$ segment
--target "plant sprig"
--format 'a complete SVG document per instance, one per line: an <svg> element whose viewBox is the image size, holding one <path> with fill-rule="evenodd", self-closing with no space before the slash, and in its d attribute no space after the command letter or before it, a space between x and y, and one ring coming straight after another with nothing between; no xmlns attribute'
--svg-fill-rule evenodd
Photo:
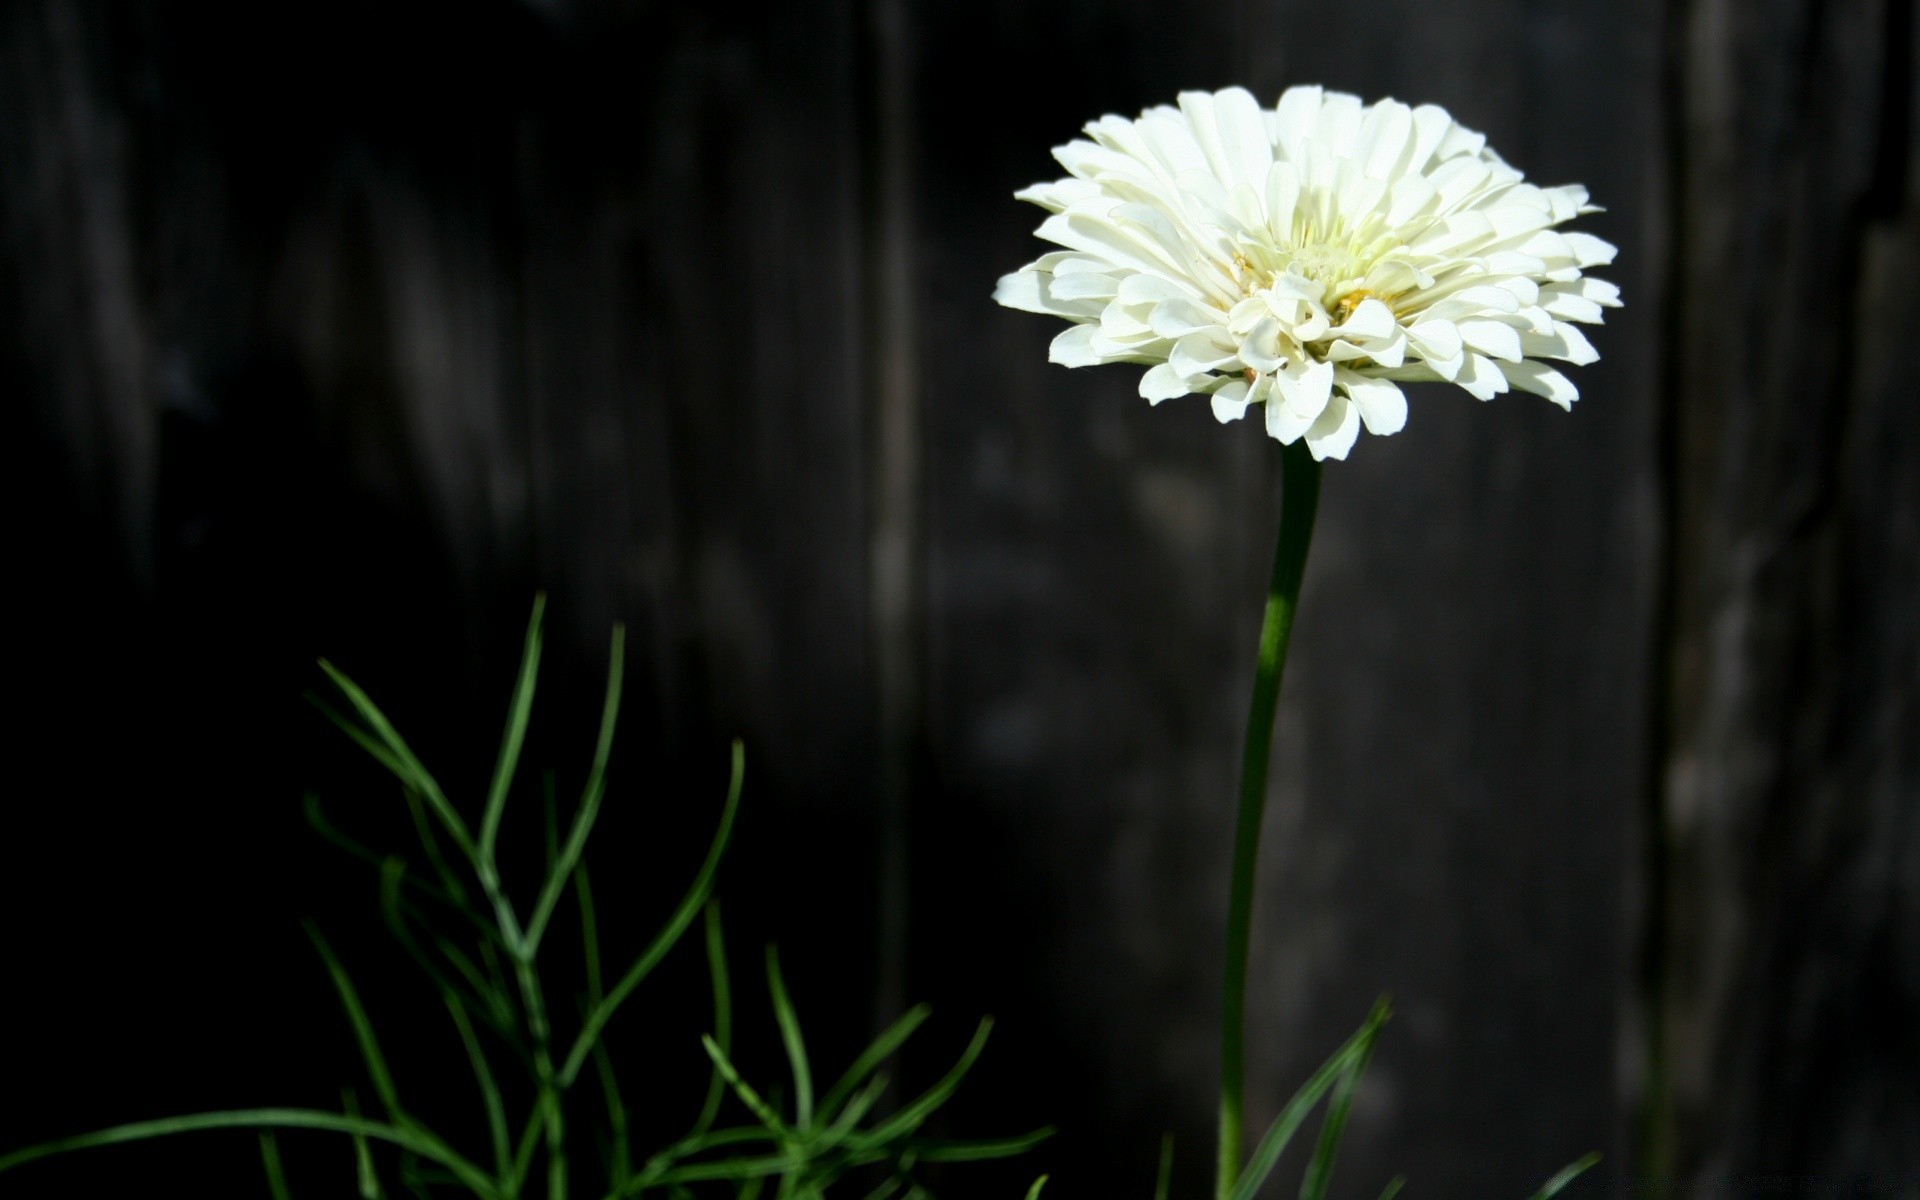
<svg viewBox="0 0 1920 1200"><path fill-rule="evenodd" d="M316 928L307 928L348 1018L380 1115L363 1115L347 1092L340 1112L291 1108L238 1109L128 1124L0 1154L0 1173L60 1153L207 1130L247 1127L259 1131L262 1163L274 1200L293 1200L274 1131L309 1129L345 1134L353 1146L358 1191L366 1198L386 1195L371 1143L399 1148L401 1183L418 1196L450 1188L483 1200L566 1199L574 1182L571 1152L582 1123L596 1131L606 1172L602 1200L655 1194L678 1200L719 1186L750 1200L772 1183L776 1200L810 1200L856 1171L879 1177L873 1197L930 1195L914 1172L918 1164L1018 1155L1052 1131L994 1141L950 1141L920 1136L925 1121L948 1100L981 1051L991 1022L983 1023L957 1064L930 1089L886 1117L871 1120L889 1080L880 1069L928 1015L922 1006L892 1024L817 1101L804 1036L775 954L768 949L767 974L773 1012L792 1078L793 1109L784 1113L749 1084L732 1061L732 993L715 885L740 807L745 775L744 747L732 742L728 786L711 842L685 893L640 953L615 975L606 972L584 854L602 805L622 693L625 631L616 625L594 756L563 840L549 780L546 866L531 908L520 909L504 883L497 855L531 720L541 657L545 597L535 600L503 732L477 826L471 825L371 696L329 661L319 665L345 703L345 712L317 699L318 708L399 781L431 878L410 870L402 858L377 854L328 823L315 797L307 798L308 819L325 838L378 869L381 910L390 930L431 981L463 1048L486 1119L486 1152L469 1157L412 1113L347 967ZM713 1071L689 1132L638 1157L606 1035L608 1027L703 913L713 1010L712 1032L701 1038ZM586 988L571 1036L556 1036L540 950L570 890L581 922ZM516 1127L485 1033L512 1050L531 1092ZM590 1102L573 1091L591 1061L600 1099L591 1121L573 1124ZM730 1094L748 1119L716 1126Z"/></svg>

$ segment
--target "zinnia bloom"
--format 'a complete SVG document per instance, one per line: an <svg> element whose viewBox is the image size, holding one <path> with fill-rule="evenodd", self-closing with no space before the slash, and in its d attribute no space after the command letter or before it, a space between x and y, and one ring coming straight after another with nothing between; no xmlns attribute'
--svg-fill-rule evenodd
<svg viewBox="0 0 1920 1200"><path fill-rule="evenodd" d="M1208 394L1222 423L1263 404L1268 433L1285 444L1304 437L1315 459L1346 458L1363 423L1373 434L1392 434L1406 423L1403 381L1445 380L1484 400L1515 386L1570 409L1578 390L1550 361L1589 363L1598 356L1575 322L1601 322L1603 306L1618 306L1618 288L1581 272L1612 261L1616 248L1594 236L1555 228L1594 209L1583 186L1535 187L1444 110L1295 86L1267 111L1245 89L1188 93L1133 120L1105 115L1053 154L1071 176L1015 194L1052 212L1037 235L1063 247L1000 279L994 298L1010 307L1065 317L1075 324L1052 341L1050 360L1071 367L1116 362L1151 364L1138 389L1152 403L1192 393Z"/></svg>

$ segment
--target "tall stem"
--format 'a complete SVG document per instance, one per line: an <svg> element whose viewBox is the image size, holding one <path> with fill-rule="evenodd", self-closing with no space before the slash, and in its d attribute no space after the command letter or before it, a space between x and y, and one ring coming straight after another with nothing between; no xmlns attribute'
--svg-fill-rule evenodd
<svg viewBox="0 0 1920 1200"><path fill-rule="evenodd" d="M1303 438L1283 447L1283 499L1278 539L1260 636L1254 688L1244 745L1230 889L1222 1009L1221 1093L1216 1195L1221 1200L1230 1197L1243 1166L1245 998L1255 878L1279 688L1318 503L1322 465L1312 457Z"/></svg>

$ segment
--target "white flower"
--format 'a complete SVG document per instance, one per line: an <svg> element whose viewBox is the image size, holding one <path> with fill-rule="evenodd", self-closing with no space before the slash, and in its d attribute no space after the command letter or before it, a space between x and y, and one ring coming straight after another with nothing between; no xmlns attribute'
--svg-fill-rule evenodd
<svg viewBox="0 0 1920 1200"><path fill-rule="evenodd" d="M1000 279L994 297L1006 306L1065 317L1075 324L1052 342L1050 360L1071 367L1114 362L1148 363L1139 392L1152 403L1191 393L1211 393L1214 413L1224 423L1263 403L1269 435L1286 444L1304 436L1316 459L1346 457L1363 423L1374 435L1397 432L1407 416L1399 381L1445 380L1484 400L1513 386L1570 408L1578 390L1548 359L1584 365L1598 356L1575 323L1602 321L1602 307L1619 305L1618 288L1581 272L1612 261L1616 248L1593 236L1554 228L1594 209L1583 186L1537 188L1443 110L1295 86L1267 111L1244 89L1188 93L1133 120L1105 115L1053 154L1071 176L1016 193L1052 212L1037 235L1063 247Z"/></svg>

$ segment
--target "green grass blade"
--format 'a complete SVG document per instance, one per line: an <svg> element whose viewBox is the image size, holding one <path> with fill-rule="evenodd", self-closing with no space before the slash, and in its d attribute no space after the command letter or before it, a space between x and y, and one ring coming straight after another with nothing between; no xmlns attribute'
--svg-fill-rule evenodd
<svg viewBox="0 0 1920 1200"><path fill-rule="evenodd" d="M413 783L413 772L404 761L398 757L377 737L336 709L315 693L308 692L306 697L325 717L405 785L411 787Z"/></svg>
<svg viewBox="0 0 1920 1200"><path fill-rule="evenodd" d="M930 1006L922 1004L915 1006L896 1021L868 1046L821 1100L820 1107L824 1116L831 1118L839 1105L846 1099L868 1074L874 1071L904 1043L931 1014Z"/></svg>
<svg viewBox="0 0 1920 1200"><path fill-rule="evenodd" d="M479 839L479 853L484 861L492 861L511 783L516 772L531 712L542 649L542 623L546 600L545 592L538 592L535 597L525 639L520 669L510 702L508 717L491 781Z"/></svg>
<svg viewBox="0 0 1920 1200"><path fill-rule="evenodd" d="M383 1200L383 1195L366 1137L358 1132L349 1132L355 1156L357 1191L362 1200ZM343 1108L350 1117L360 1116L355 1096L350 1089L342 1093Z"/></svg>
<svg viewBox="0 0 1920 1200"><path fill-rule="evenodd" d="M1582 1174L1601 1161L1601 1155L1597 1153L1590 1153L1564 1168L1545 1183L1531 1200L1550 1200Z"/></svg>
<svg viewBox="0 0 1920 1200"><path fill-rule="evenodd" d="M191 1132L224 1129L317 1129L361 1136L394 1144L448 1168L474 1193L489 1200L498 1199L499 1191L484 1174L452 1152L436 1138L419 1130L404 1128L389 1123L317 1110L265 1108L212 1112L127 1124L29 1147L0 1156L0 1173L57 1154L111 1145L142 1141Z"/></svg>
<svg viewBox="0 0 1920 1200"><path fill-rule="evenodd" d="M385 750L386 756L375 755L427 801L451 837L470 861L477 861L471 834L432 776L420 762L371 698L348 677L323 658L319 665L345 696ZM355 729L350 724L345 727L351 735ZM356 734L354 740L368 744Z"/></svg>
<svg viewBox="0 0 1920 1200"><path fill-rule="evenodd" d="M732 745L730 785L720 822L706 857L690 889L665 926L602 1001L592 1009L575 1041L557 1078L562 1089L571 1085L602 1029L623 1002L677 942L706 901L737 814L744 776L743 745L737 740Z"/></svg>
<svg viewBox="0 0 1920 1200"><path fill-rule="evenodd" d="M1168 1200L1170 1188L1174 1146L1174 1138L1172 1132L1163 1134L1160 1156L1156 1175L1155 1200Z"/></svg>
<svg viewBox="0 0 1920 1200"><path fill-rule="evenodd" d="M795 1087L795 1126L803 1131L811 1128L813 1115L813 1082L797 1014L792 1005L778 962L777 950L771 944L766 951L766 965L770 992L784 1048L789 1061Z"/></svg>
<svg viewBox="0 0 1920 1200"><path fill-rule="evenodd" d="M709 899L704 910L705 941L713 1002L713 1037L724 1053L732 1054L732 1013L730 979L726 957L720 905L718 899ZM697 1136L709 1128L716 1117L725 1092L725 1081L716 1066L710 1076L707 1094L693 1129L693 1135Z"/></svg>
<svg viewBox="0 0 1920 1200"><path fill-rule="evenodd" d="M609 1173L616 1188L625 1183L631 1175L631 1152L628 1134L627 1112L603 1037L596 1040L592 1053L608 1117L611 1142ZM603 986L597 924L597 911L593 898L589 874L583 862L573 874L573 884L581 921L584 965L587 987L586 1003L589 1010L603 998Z"/></svg>
<svg viewBox="0 0 1920 1200"><path fill-rule="evenodd" d="M604 998L600 947L598 938L597 909L594 901L588 873L584 865L574 875L574 889L582 930L583 956L589 1006L596 1005Z"/></svg>
<svg viewBox="0 0 1920 1200"><path fill-rule="evenodd" d="M383 858L361 843L345 834L330 822L325 815L318 793L308 792L303 795L303 810L306 821L322 838L353 857L376 867L382 863Z"/></svg>
<svg viewBox="0 0 1920 1200"><path fill-rule="evenodd" d="M1405 1186L1406 1180L1405 1176L1395 1176L1383 1190L1379 1200L1393 1200Z"/></svg>
<svg viewBox="0 0 1920 1200"><path fill-rule="evenodd" d="M606 768L610 756L621 700L624 673L625 643L624 626L616 624L613 631L607 682L595 754L577 813L557 863L552 866L525 936L530 947L537 946L565 888L570 875L580 861L587 840L596 821L604 792Z"/></svg>
<svg viewBox="0 0 1920 1200"><path fill-rule="evenodd" d="M1040 1175L1035 1181L1026 1194L1025 1200L1038 1200L1049 1178L1047 1175Z"/></svg>
<svg viewBox="0 0 1920 1200"><path fill-rule="evenodd" d="M914 1144L913 1149L919 1161L934 1162L958 1162L979 1161L1017 1156L1029 1151L1057 1133L1054 1127L1048 1126L1017 1136L996 1139L928 1141Z"/></svg>
<svg viewBox="0 0 1920 1200"><path fill-rule="evenodd" d="M702 1035L702 1044L711 1061L732 1090L763 1125L784 1140L794 1140L794 1132L775 1109L770 1105L749 1085L740 1076L728 1057L710 1036Z"/></svg>
<svg viewBox="0 0 1920 1200"><path fill-rule="evenodd" d="M503 1098L483 1048L465 1011L464 1003L457 993L449 989L443 989L443 1000L455 1025L470 1062L484 1104L497 1177L506 1178L511 1170L511 1146Z"/></svg>
<svg viewBox="0 0 1920 1200"><path fill-rule="evenodd" d="M850 1143L865 1147L883 1145L912 1132L949 1099L981 1053L990 1035L993 1024L991 1017L982 1019L973 1037L959 1060L938 1082L883 1123L857 1139L849 1139Z"/></svg>
<svg viewBox="0 0 1920 1200"><path fill-rule="evenodd" d="M1382 1006L1377 1005L1368 1020L1295 1094L1266 1132L1231 1193L1231 1200L1251 1200L1273 1170L1291 1138L1305 1118L1341 1075L1348 1070L1377 1032L1386 1015Z"/></svg>
<svg viewBox="0 0 1920 1200"><path fill-rule="evenodd" d="M1351 1067L1340 1078L1333 1090L1317 1147L1302 1184L1300 1200L1324 1200L1357 1088L1366 1070L1376 1043L1378 1032L1390 1009L1388 998L1382 997L1376 1004L1365 1028L1372 1031L1363 1044Z"/></svg>
<svg viewBox="0 0 1920 1200"><path fill-rule="evenodd" d="M304 923L308 934L323 959L351 1023L364 1061L375 1089L390 1119L403 1126L411 1125L398 1099L396 1090L370 1021L351 980L316 927L309 923Z"/></svg>
<svg viewBox="0 0 1920 1200"><path fill-rule="evenodd" d="M487 922L469 906L467 893L459 878L446 861L420 798L413 789L404 789L404 798L411 820L426 856L441 881L451 905L474 924L485 926Z"/></svg>
<svg viewBox="0 0 1920 1200"><path fill-rule="evenodd" d="M272 1200L292 1200L290 1195L278 1149L276 1139L270 1134L263 1133L259 1137L260 1152Z"/></svg>
<svg viewBox="0 0 1920 1200"><path fill-rule="evenodd" d="M865 1087L855 1094L834 1119L832 1124L815 1136L814 1146L829 1148L836 1146L856 1128L859 1122L877 1103L891 1082L884 1073L874 1075Z"/></svg>

